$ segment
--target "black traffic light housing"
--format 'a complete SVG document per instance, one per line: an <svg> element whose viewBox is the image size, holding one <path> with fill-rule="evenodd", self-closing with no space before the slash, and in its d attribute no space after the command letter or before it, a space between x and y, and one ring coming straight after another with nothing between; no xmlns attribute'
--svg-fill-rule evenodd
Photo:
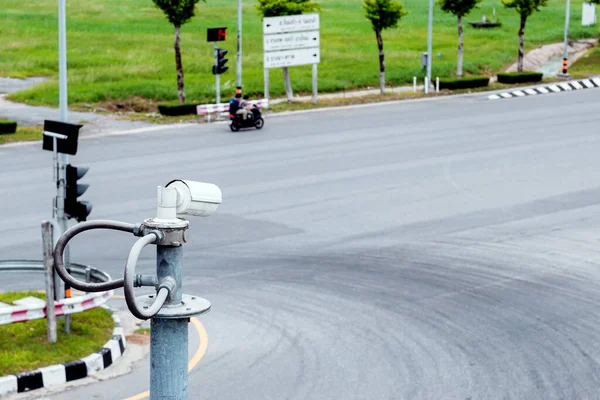
<svg viewBox="0 0 600 400"><path fill-rule="evenodd" d="M65 177L66 177L64 211L68 219L75 218L78 222L85 221L87 217L91 212L92 206L89 202L83 201L78 201L78 197L84 194L90 185L86 184L78 184L77 181L83 177L87 172L90 169L86 167L75 167L69 164L66 166Z"/></svg>
<svg viewBox="0 0 600 400"><path fill-rule="evenodd" d="M226 50L218 48L215 49L216 53L217 63L212 69L213 74L218 75L216 74L221 74L227 71L229 67L225 66L225 64L229 61L225 57L228 52L227 50Z"/></svg>

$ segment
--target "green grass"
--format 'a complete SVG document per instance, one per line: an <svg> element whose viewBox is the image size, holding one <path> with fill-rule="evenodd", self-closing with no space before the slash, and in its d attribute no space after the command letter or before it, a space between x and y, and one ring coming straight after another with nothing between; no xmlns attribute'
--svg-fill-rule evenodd
<svg viewBox="0 0 600 400"><path fill-rule="evenodd" d="M75 360L89 355L98 350L110 339L114 326L114 322L108 310L97 308L82 313L72 314L71 319L71 332L68 336L64 334L64 323L61 319L57 323L57 343L50 345L46 340L46 319L0 326L0 376L33 370L42 367ZM0 301L6 303L28 296L44 298L44 293L32 292L12 292L0 293Z"/></svg>
<svg viewBox="0 0 600 400"><path fill-rule="evenodd" d="M69 2L67 12L69 99L71 104L91 104L139 97L158 102L177 100L172 26L150 0L99 0L92 2ZM15 77L42 75L54 78L34 88L10 95L11 99L32 104L58 105L57 63L57 13L55 0L28 2L17 0L2 0L0 41L3 45L0 55L0 74ZM319 66L319 91L326 92L378 86L378 60L375 36L361 8L362 0L321 0L321 46L322 60ZM236 2L228 0L209 0L198 4L196 17L182 28L182 47L187 101L192 102L214 102L214 77L210 72L212 61L212 45L206 42L206 27L228 26L228 40L221 45L229 51L229 70L221 77L223 98L227 98L235 88L235 56ZM500 71L516 59L518 42L518 17L514 10L507 10L496 0L484 0L479 9L473 12L465 21L478 21L484 13L490 18L493 7L504 26L490 30L465 27L465 70L469 75L489 74ZM410 83L414 75L423 77L419 55L426 50L427 32L427 2L422 0L404 0L405 7L411 13L400 22L399 28L384 32L388 84L396 86ZM253 1L244 1L243 82L245 92L252 95L261 94L263 89L262 53L262 25ZM455 18L436 9L433 44L434 57L433 76L450 77L454 74L457 36ZM564 0L549 0L549 6L529 18L525 37L527 50L542 44L562 41L564 21ZM598 37L598 27L580 27L581 0L573 0L570 38ZM311 89L311 66L290 68L294 89L299 93L309 93ZM271 71L271 95L284 94L281 69Z"/></svg>
<svg viewBox="0 0 600 400"><path fill-rule="evenodd" d="M28 141L33 141L42 140L43 137L42 132L44 127L21 127L19 124L17 127L17 132L13 134L4 134L0 135L0 145L8 143Z"/></svg>
<svg viewBox="0 0 600 400"><path fill-rule="evenodd" d="M600 47L595 47L578 60L574 65L569 68L569 73L575 77L584 77L596 74L600 74Z"/></svg>

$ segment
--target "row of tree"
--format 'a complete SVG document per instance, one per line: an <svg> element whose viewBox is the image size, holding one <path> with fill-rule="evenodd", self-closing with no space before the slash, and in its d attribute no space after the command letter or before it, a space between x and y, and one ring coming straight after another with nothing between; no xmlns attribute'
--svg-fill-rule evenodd
<svg viewBox="0 0 600 400"><path fill-rule="evenodd" d="M383 30L397 27L402 17L408 14L403 5L397 0L364 0L363 7L376 35L379 52L380 74L380 89L383 94L385 87L385 60L382 35ZM196 4L201 0L152 0L165 14L170 23L174 25L175 31L175 40L174 44L177 78L178 96L181 103L185 103L184 86L184 76L181 58L180 35L181 26L190 20L194 15ZM258 0L256 7L262 17L287 16L319 11L321 7L312 0ZM463 74L463 58L464 36L462 21L464 17L473 11L482 0L436 0L442 11L453 14L457 19L458 41L457 77L461 78ZM515 9L520 17L518 61L518 71L523 72L524 42L524 35L527 19L542 7L547 5L548 0L501 0L505 7ZM284 66L283 70L285 87L288 100L293 100L293 93L288 68ZM592 3L600 5L600 0L587 0Z"/></svg>
<svg viewBox="0 0 600 400"><path fill-rule="evenodd" d="M380 70L380 91L384 93L385 79L385 67L382 34L383 30L396 27L403 16L407 14L402 4L397 0L364 0L363 8L366 12L366 16L371 22L376 35L379 50ZM457 78L461 78L463 74L463 53L464 43L463 18L472 12L482 0L437 0L437 3L444 12L453 14L457 19L458 37ZM542 7L547 5L548 0L502 0L502 4L507 8L515 9L520 17L518 59L518 71L523 72L524 44L524 36L527 19ZM590 0L591 3L600 4L600 0Z"/></svg>

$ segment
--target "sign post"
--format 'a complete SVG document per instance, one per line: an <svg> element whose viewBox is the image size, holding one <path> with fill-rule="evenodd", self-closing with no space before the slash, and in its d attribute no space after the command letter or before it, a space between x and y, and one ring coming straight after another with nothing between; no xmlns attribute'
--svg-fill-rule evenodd
<svg viewBox="0 0 600 400"><path fill-rule="evenodd" d="M304 65L312 65L312 102L317 105L317 65L320 61L320 21L318 13L287 16L263 18L263 49L265 98L268 105L269 95L269 69L284 67Z"/></svg>

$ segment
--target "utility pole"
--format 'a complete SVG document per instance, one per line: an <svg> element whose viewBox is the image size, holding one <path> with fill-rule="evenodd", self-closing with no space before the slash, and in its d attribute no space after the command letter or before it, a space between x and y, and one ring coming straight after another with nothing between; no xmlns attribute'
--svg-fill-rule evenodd
<svg viewBox="0 0 600 400"><path fill-rule="evenodd" d="M236 93L241 93L242 85L242 0L237 0L237 49L236 72L236 84L237 88Z"/></svg>
<svg viewBox="0 0 600 400"><path fill-rule="evenodd" d="M59 51L59 110L61 122L68 122L67 110L68 108L67 83L67 61L66 38L66 0L59 0L58 4L59 34L59 41L58 45ZM65 186L66 175L65 170L66 166L69 162L68 154L58 153L58 160L57 182L58 182L56 203L55 207L56 211L56 224L54 224L57 233L53 235L55 242L65 232L68 226L64 212ZM65 289L62 281L55 276L55 291L57 300L65 298ZM70 333L70 315L65 317L65 333ZM65 261L68 266L70 260L70 255L67 248L65 255Z"/></svg>
<svg viewBox="0 0 600 400"><path fill-rule="evenodd" d="M429 93L429 88L431 84L432 60L432 36L433 14L434 0L429 0L429 4L428 27L428 37L427 64L427 68L425 86L425 93Z"/></svg>
<svg viewBox="0 0 600 400"><path fill-rule="evenodd" d="M565 78L569 78L568 70L567 66L568 62L568 32L569 28L570 10L570 0L566 0L566 14L565 19L564 42L563 64L561 77Z"/></svg>

